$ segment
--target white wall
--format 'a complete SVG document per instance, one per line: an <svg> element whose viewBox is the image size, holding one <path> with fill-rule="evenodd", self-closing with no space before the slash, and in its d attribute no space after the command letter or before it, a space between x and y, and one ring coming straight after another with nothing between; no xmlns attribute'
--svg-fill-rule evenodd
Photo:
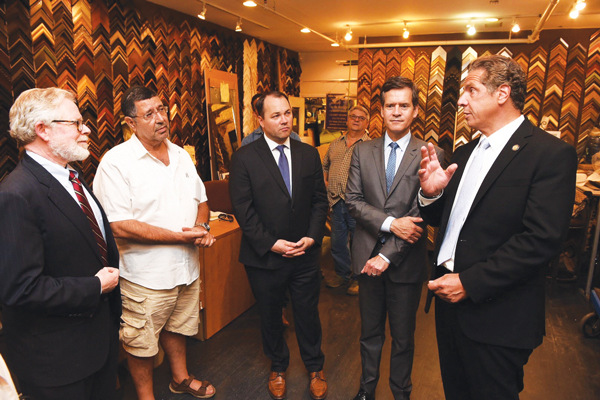
<svg viewBox="0 0 600 400"><path fill-rule="evenodd" d="M345 50L335 50L337 51L324 52L300 53L300 62L302 70L300 89L300 97L324 97L329 93L339 93L348 94L355 97L357 93L357 80L358 67L338 65L335 60L357 60L358 54Z"/></svg>

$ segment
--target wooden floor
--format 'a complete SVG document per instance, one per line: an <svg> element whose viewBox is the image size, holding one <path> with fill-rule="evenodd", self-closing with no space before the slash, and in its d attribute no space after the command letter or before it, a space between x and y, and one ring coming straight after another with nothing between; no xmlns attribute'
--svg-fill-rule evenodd
<svg viewBox="0 0 600 400"><path fill-rule="evenodd" d="M600 400L600 339L585 339L579 330L578 323L592 308L574 284L558 284L553 294L547 296L547 335L542 346L533 352L525 372L525 388L521 396L521 400ZM253 307L211 338L203 342L190 339L188 343L188 363L190 372L199 378L210 380L217 388L216 400L249 400L270 399L266 388L270 364L262 351L257 309ZM325 370L329 385L329 400L352 400L359 388L360 368L359 346L360 322L358 310L358 298L345 295L345 288L327 289L323 284L319 307L323 330L323 351L326 357ZM424 314L422 300L417 319L416 348L413 372L413 399L433 400L444 399L440 375L434 328L433 314ZM300 358L293 325L286 334L291 356L290 365L287 372L288 400L309 400L308 377ZM193 399L192 396L171 394L167 388L171 375L166 361L155 370L155 393L157 399ZM384 348L381 367L381 376L376 395L377 400L388 400L393 398L388 385L390 344L388 339ZM136 398L130 377L122 369L121 376L123 386L119 394L122 400L132 400ZM326 237L322 260L322 267L326 276L333 274L333 266Z"/></svg>

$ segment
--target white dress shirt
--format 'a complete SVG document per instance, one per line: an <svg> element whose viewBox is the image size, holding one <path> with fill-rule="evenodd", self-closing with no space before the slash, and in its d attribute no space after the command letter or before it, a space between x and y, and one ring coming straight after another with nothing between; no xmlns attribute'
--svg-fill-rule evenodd
<svg viewBox="0 0 600 400"><path fill-rule="evenodd" d="M477 192L486 176L500 153L504 148L514 133L524 121L524 116L522 115L492 134L487 138L490 146L485 152L485 158L477 178L476 191ZM451 259L444 263L444 267L451 271L454 271L454 262L456 247L454 245L454 252ZM419 189L419 201L423 207L432 203L438 199L427 199L422 196ZM465 168L466 172L470 166L472 161L472 157L476 152L477 146L471 154ZM457 189L456 200L463 186L462 178ZM456 206L454 202L452 209ZM451 210L451 215L453 210Z"/></svg>
<svg viewBox="0 0 600 400"><path fill-rule="evenodd" d="M73 185L69 178L70 171L73 170L78 178L78 172L71 168L67 164L67 168L61 166L27 149L26 153L31 157L52 175L67 191L75 201L78 207L81 207L74 190ZM98 205L83 184L82 187L84 191L102 234L105 241L106 241L106 236L102 214Z"/></svg>
<svg viewBox="0 0 600 400"><path fill-rule="evenodd" d="M94 191L102 205L110 222L129 220L135 220L180 233L183 227L193 227L198 213L198 205L207 200L204 186L198 175L190 156L185 150L167 140L169 165L165 165L147 151L134 134L128 141L120 144L106 153L100 163L94 182ZM189 285L199 277L199 259L198 248L192 244L146 244L117 238L120 255L120 276L127 280L150 289L159 290L170 289L182 284Z"/></svg>
<svg viewBox="0 0 600 400"><path fill-rule="evenodd" d="M292 186L293 185L292 178L292 162L290 144L290 139L289 136L283 144L284 146L284 153L286 156L288 163L290 175L289 179L290 183L290 192L293 193ZM280 154L282 153L276 147L280 145L267 137L267 135L263 135L269 147L277 165L279 165Z"/></svg>

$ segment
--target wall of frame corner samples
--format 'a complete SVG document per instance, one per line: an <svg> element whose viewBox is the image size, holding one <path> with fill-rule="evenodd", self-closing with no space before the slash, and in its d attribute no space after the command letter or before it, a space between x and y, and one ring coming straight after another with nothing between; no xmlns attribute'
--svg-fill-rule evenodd
<svg viewBox="0 0 600 400"><path fill-rule="evenodd" d="M534 125L539 125L543 117L548 119L547 131L561 131L561 139L573 145L584 144L590 130L597 125L600 114L600 29L583 29L579 30L552 30L542 31L539 41L532 44L453 46L406 48L377 48L363 49L359 52L357 101L372 111L369 130L372 137L381 136L383 123L380 111L380 90L387 77L400 74L414 80L420 89L418 118L413 122L412 131L416 136L439 145L449 158L456 147L468 142L478 134L470 130L456 102L461 94L460 83L467 73L468 63L480 56L494 54L503 54L511 57L519 63L527 74L528 88L524 112Z"/></svg>
<svg viewBox="0 0 600 400"><path fill-rule="evenodd" d="M145 85L154 89L169 106L173 141L194 147L200 176L206 180L210 179L210 169L206 117L206 101L204 89L204 70L216 69L237 74L241 104L248 104L253 93L269 90L281 90L292 96L298 96L301 70L297 53L150 3L132 0L6 0L0 3L0 180L16 167L20 155L15 142L8 134L8 112L15 98L26 89L56 86L70 89L77 93L79 105L85 122L91 129L91 156L80 165L88 182L92 181L100 158L108 150L122 141L120 100L124 91L131 85ZM252 128L250 114L245 113L244 133Z"/></svg>

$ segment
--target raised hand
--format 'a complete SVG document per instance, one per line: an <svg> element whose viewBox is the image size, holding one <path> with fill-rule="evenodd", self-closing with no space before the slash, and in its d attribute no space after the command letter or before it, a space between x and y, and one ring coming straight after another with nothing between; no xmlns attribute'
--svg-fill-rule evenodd
<svg viewBox="0 0 600 400"><path fill-rule="evenodd" d="M420 164L420 168L418 172L421 184L421 189L424 195L428 197L433 197L438 196L447 185L457 168L457 164L451 164L445 171L442 167L435 151L433 144L429 143L426 148L424 145L421 149L421 153L422 159Z"/></svg>

